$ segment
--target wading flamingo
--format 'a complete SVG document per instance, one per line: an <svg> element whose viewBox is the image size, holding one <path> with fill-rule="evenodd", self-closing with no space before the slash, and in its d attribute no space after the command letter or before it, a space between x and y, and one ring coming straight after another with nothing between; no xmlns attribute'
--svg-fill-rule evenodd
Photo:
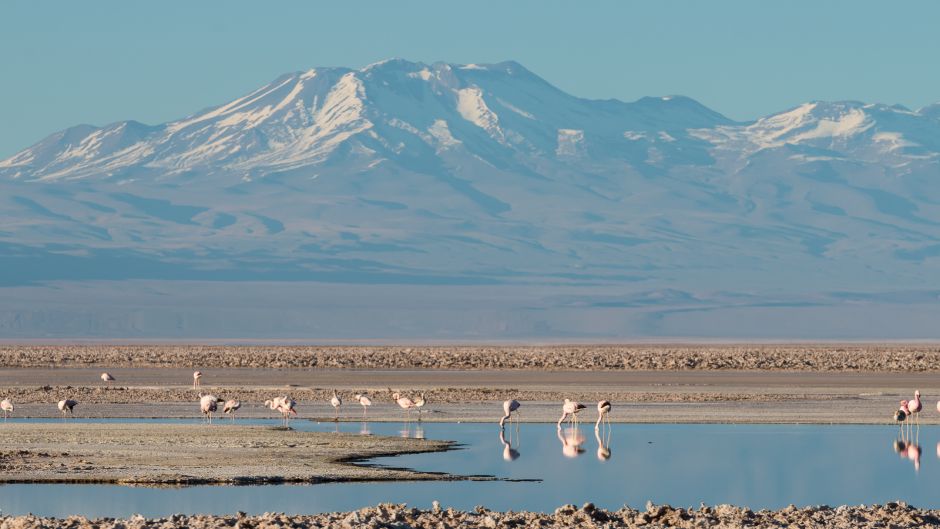
<svg viewBox="0 0 940 529"><path fill-rule="evenodd" d="M367 395L363 394L356 394L355 397L358 402L363 408L363 418L365 418L367 414L367 409L372 405L372 401Z"/></svg>
<svg viewBox="0 0 940 529"><path fill-rule="evenodd" d="M102 373L100 377L102 381L106 382L110 387L111 383L111 382L115 381L115 378L109 373L105 372L103 373Z"/></svg>
<svg viewBox="0 0 940 529"><path fill-rule="evenodd" d="M232 415L231 416L233 422L235 419L235 415L236 411L240 409L241 405L238 400L229 400L224 403L223 409L223 413Z"/></svg>
<svg viewBox="0 0 940 529"><path fill-rule="evenodd" d="M297 413L295 409L297 403L287 396L281 396L264 402L265 406L274 411L281 413L284 419L285 426L289 428L289 421L291 414L296 415Z"/></svg>
<svg viewBox="0 0 940 529"><path fill-rule="evenodd" d="M200 387L200 380L203 376L202 372L197 370L193 374L193 389L195 390L199 385Z"/></svg>
<svg viewBox="0 0 940 529"><path fill-rule="evenodd" d="M392 394L392 398L404 411L406 419L410 419L410 410L414 409L415 403L409 398L401 396L398 392Z"/></svg>
<svg viewBox="0 0 940 529"><path fill-rule="evenodd" d="M8 415L14 412L14 405L11 400L7 398L0 401L0 410L2 410L4 415L4 420L7 420Z"/></svg>
<svg viewBox="0 0 940 529"><path fill-rule="evenodd" d="M218 403L223 402L223 400L213 395L204 395L200 394L200 410L207 420L210 425L212 418L212 413L216 412L218 408Z"/></svg>
<svg viewBox="0 0 940 529"><path fill-rule="evenodd" d="M898 423L899 430L902 429L904 423L907 417L907 413L906 402L902 400L899 408L894 415L894 420ZM938 408L940 408L940 404L938 404Z"/></svg>
<svg viewBox="0 0 940 529"><path fill-rule="evenodd" d="M507 419L513 422L514 419L511 414L516 413L515 421L518 427L518 415L520 412L518 411L521 405L518 401L514 399L510 399L503 402L503 406L504 416L500 419L499 423L500 429L504 428L504 424Z"/></svg>
<svg viewBox="0 0 940 529"><path fill-rule="evenodd" d="M338 421L338 415L339 409L342 404L342 400L338 396L335 390L333 390L332 398L331 398L330 402L334 409L334 421Z"/></svg>
<svg viewBox="0 0 940 529"><path fill-rule="evenodd" d="M73 408L79 403L75 400L71 399L63 399L58 402L57 406L60 411L64 415L69 417L73 416Z"/></svg>
<svg viewBox="0 0 940 529"><path fill-rule="evenodd" d="M560 427L562 422L567 418L573 423L577 424L577 414L582 410L586 408L586 406L575 401L572 401L566 398L563 405L563 413L558 422L558 426Z"/></svg>
<svg viewBox="0 0 940 529"><path fill-rule="evenodd" d="M907 407L909 415L912 415L912 419L917 425L919 428L919 413L922 409L922 403L920 399L920 391L916 390L914 395L914 399L907 402Z"/></svg>
<svg viewBox="0 0 940 529"><path fill-rule="evenodd" d="M609 427L610 422L609 417L609 413L611 410L611 405L610 401L606 400L602 400L597 403L598 417L597 421L595 425L595 429L598 429L603 421L606 419L606 423Z"/></svg>
<svg viewBox="0 0 940 529"><path fill-rule="evenodd" d="M422 409L427 403L424 393L421 393L419 397L414 401L414 407L418 413L418 420L421 421L422 414L423 410Z"/></svg>

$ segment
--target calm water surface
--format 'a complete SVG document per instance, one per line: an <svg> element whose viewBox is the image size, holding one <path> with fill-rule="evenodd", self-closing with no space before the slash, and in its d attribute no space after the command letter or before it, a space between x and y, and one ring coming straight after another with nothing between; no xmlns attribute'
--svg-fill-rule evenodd
<svg viewBox="0 0 940 529"><path fill-rule="evenodd" d="M724 503L746 505L756 509L796 505L880 503L900 499L921 507L940 508L940 461L940 427L922 427L912 443L898 443L898 428L889 426L749 425L614 425L597 438L592 424L559 433L554 425L524 424L518 430L508 427L502 440L494 424L316 423L298 420L292 424L296 429L451 439L465 446L458 451L374 459L377 464L460 474L486 474L517 481L479 482L436 482L247 486L205 486L171 489L137 488L107 485L0 485L0 509L6 514L125 516L137 513L150 516L184 513L280 512L305 513L354 509L380 502L396 502L427 508L433 500L464 510L481 504L496 509L549 511L562 504L590 501L613 510L625 504L640 508L649 500L683 506ZM275 424L271 421L242 421L251 424Z"/></svg>

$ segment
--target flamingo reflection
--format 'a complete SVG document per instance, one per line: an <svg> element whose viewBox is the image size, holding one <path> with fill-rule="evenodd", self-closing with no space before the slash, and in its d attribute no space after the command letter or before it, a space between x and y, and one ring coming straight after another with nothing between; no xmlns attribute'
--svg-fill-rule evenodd
<svg viewBox="0 0 940 529"><path fill-rule="evenodd" d="M606 429L602 439L601 429L595 428L594 432L595 438L598 444L597 452L596 453L598 460L603 461L609 460L611 456L610 443L611 428Z"/></svg>
<svg viewBox="0 0 940 529"><path fill-rule="evenodd" d="M907 459L913 463L915 471L919 471L920 467L920 461L922 453L922 449L918 442L917 435L913 440L902 434L901 438L895 440L893 444L894 451L903 459ZM940 458L940 443L938 443L937 451Z"/></svg>
<svg viewBox="0 0 940 529"><path fill-rule="evenodd" d="M507 440L505 432L502 428L499 433L499 438L500 442L503 446L502 458L506 461L514 461L520 457L520 452L512 446L512 431L510 428L510 438ZM516 431L516 442L518 445L518 428Z"/></svg>
<svg viewBox="0 0 940 529"><path fill-rule="evenodd" d="M359 432L360 435L371 435L371 431L369 427L369 423L367 422L361 422L361 426Z"/></svg>
<svg viewBox="0 0 940 529"><path fill-rule="evenodd" d="M582 446L585 440L585 438L577 426L571 426L563 429L560 425L557 429L557 436L562 444L562 452L565 457L574 458L585 452L585 450Z"/></svg>

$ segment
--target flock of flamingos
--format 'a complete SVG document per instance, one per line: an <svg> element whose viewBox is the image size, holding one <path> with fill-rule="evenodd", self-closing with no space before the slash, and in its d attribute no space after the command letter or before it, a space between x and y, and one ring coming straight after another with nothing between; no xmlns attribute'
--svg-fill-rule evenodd
<svg viewBox="0 0 940 529"><path fill-rule="evenodd" d="M233 399L225 400L210 394L203 394L199 392L199 408L207 422L211 422L213 414L218 412L221 404L223 413L235 419L235 414L241 407L241 402ZM264 401L264 405L271 410L280 413L287 426L291 417L296 415L297 402L285 395ZM405 413L410 418L410 411L416 411L420 414L427 402L423 393L414 400L396 392L391 394L391 398ZM557 424L559 428L566 419L573 424L578 424L578 414L587 407L583 404L566 398L562 407L562 415ZM513 399L503 402L504 415L499 419L499 425L502 430L507 420L518 421L520 403ZM610 421L609 416L612 406L609 400L602 400L597 403L598 418L594 428L599 428L602 422L606 419L608 426ZM72 417L78 401L67 397L56 404L59 410L65 417ZM367 410L373 403L367 394L357 394L353 396L363 409L363 417L367 416ZM8 397L0 401L0 407L5 419L15 410L14 404ZM330 403L334 409L334 420L338 420L339 409L343 402L334 389ZM197 370L193 374L193 390L199 390L203 372ZM100 375L101 380L109 384L117 379L109 373L105 372ZM918 391L914 398L917 403L917 412L920 408ZM907 401L901 401L903 409Z"/></svg>

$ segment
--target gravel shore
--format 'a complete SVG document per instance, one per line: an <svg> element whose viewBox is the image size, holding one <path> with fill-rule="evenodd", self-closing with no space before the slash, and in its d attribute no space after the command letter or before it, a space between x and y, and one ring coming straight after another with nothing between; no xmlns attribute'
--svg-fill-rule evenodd
<svg viewBox="0 0 940 529"><path fill-rule="evenodd" d="M271 368L414 369L616 370L778 370L801 371L886 371L931 372L940 371L940 346L933 344L791 345L569 345L535 346L264 346L154 345L0 345L0 364L9 367L101 366L118 367L193 367L197 366Z"/></svg>
<svg viewBox="0 0 940 529"><path fill-rule="evenodd" d="M458 527L494 529L498 527L515 528L658 528L662 527L685 528L719 527L724 528L885 528L940 527L940 511L916 509L901 502L882 505L831 508L826 506L755 511L729 505L705 506L695 509L674 508L666 505L649 505L642 511L629 508L613 511L597 509L590 503L579 508L572 505L560 507L554 513L498 512L479 507L471 512L446 509L419 510L402 505L384 504L349 512L314 515L289 515L270 513L258 516L250 516L240 513L228 516L194 515L176 515L164 518L147 519L138 516L127 519L91 519L75 516L61 519L30 516L0 517L0 529L66 528L75 529L97 529L190 528L195 529L238 528L359 528L441 529Z"/></svg>

